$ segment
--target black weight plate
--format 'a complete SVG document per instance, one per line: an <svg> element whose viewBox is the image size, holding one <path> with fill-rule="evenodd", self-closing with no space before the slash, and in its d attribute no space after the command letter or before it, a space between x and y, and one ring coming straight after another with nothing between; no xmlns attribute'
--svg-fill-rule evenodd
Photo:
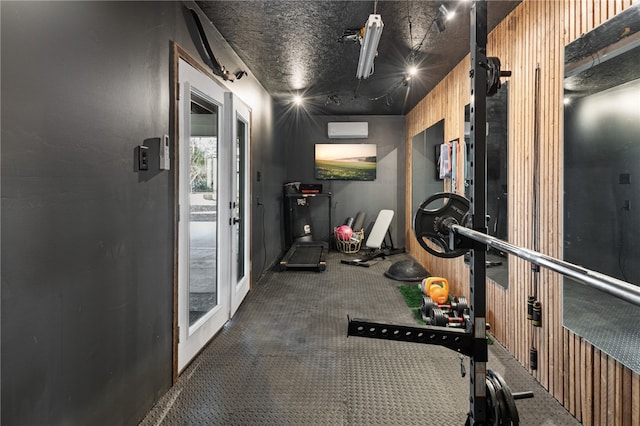
<svg viewBox="0 0 640 426"><path fill-rule="evenodd" d="M492 425L501 425L500 420L502 417L502 415L500 407L500 403L496 394L495 388L492 382L487 378L486 382L487 396L487 424Z"/></svg>
<svg viewBox="0 0 640 426"><path fill-rule="evenodd" d="M437 304L431 300L432 299L428 296L423 296L423 299L421 307L421 314L427 317L430 317L431 311L433 308L437 307Z"/></svg>
<svg viewBox="0 0 640 426"><path fill-rule="evenodd" d="M425 250L436 257L451 258L457 257L462 255L468 251L468 249L456 249L452 250L449 246L449 225L456 224L466 225L469 215L469 201L465 198L459 195L452 193L437 193L430 197L421 204L416 213L414 220L414 232L419 243ZM459 247L461 240L457 235L455 241L455 245ZM429 246L425 240L432 242L436 247ZM443 200L442 206L435 202L438 200Z"/></svg>
<svg viewBox="0 0 640 426"><path fill-rule="evenodd" d="M469 308L467 300L464 296L459 296L461 297L456 298L457 307L457 311L459 316L463 316L464 312Z"/></svg>
<svg viewBox="0 0 640 426"><path fill-rule="evenodd" d="M437 308L433 308L431 311L430 320L431 318L430 325L437 326L446 326L447 322L447 319L444 313L441 309Z"/></svg>
<svg viewBox="0 0 640 426"><path fill-rule="evenodd" d="M513 426L519 426L519 417L516 406L515 401L509 387L502 387L503 398L506 402L505 406L508 411L508 415L510 419Z"/></svg>
<svg viewBox="0 0 640 426"><path fill-rule="evenodd" d="M497 404L499 408L500 416L495 424L502 425L511 425L511 421L508 414L508 410L506 406L506 401L505 401L500 383L495 379L495 377L488 373L487 376L487 381L493 385L495 393Z"/></svg>
<svg viewBox="0 0 640 426"><path fill-rule="evenodd" d="M491 370L487 370L487 376L491 376L495 384L497 382L500 388L498 394L500 394L503 404L505 416L510 420L513 426L518 426L519 422L519 417L516 405L515 400L511 391L509 387L504 380L500 374Z"/></svg>
<svg viewBox="0 0 640 426"><path fill-rule="evenodd" d="M487 87L486 96L490 97L497 93L498 90L501 86L500 78L501 64L499 58L495 57L487 57Z"/></svg>

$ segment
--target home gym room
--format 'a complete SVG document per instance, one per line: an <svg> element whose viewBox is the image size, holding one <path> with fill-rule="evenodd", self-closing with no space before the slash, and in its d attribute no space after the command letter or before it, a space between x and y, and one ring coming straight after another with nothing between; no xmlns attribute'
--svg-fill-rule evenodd
<svg viewBox="0 0 640 426"><path fill-rule="evenodd" d="M633 0L499 1L270 1L100 2L0 2L1 79L1 423L9 425L362 424L415 424L640 425L640 327L636 166L640 133L639 66L640 4ZM323 267L282 264L293 244L320 246ZM326 164L350 163L350 175L327 173ZM321 158L321 146L340 147L341 156ZM405 293L418 294L418 306L411 305ZM292 221L293 204L304 214Z"/></svg>

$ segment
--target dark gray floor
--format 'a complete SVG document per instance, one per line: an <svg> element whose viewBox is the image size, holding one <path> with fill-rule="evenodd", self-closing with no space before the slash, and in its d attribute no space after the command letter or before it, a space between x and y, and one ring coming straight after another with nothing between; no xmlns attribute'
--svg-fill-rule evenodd
<svg viewBox="0 0 640 426"><path fill-rule="evenodd" d="M368 268L340 264L341 253L331 252L327 258L327 272L301 271L269 272L252 290L236 315L183 373L174 387L167 392L140 425L464 425L468 408L469 378L461 378L459 357L452 351L436 346L351 337L346 336L347 316L397 323L416 324L396 287L401 284L382 275L393 262L405 259L404 254L383 260ZM579 424L562 406L539 386L514 358L497 344L490 347L489 368L501 373L514 391L533 390L536 398L517 401L522 425L572 425Z"/></svg>

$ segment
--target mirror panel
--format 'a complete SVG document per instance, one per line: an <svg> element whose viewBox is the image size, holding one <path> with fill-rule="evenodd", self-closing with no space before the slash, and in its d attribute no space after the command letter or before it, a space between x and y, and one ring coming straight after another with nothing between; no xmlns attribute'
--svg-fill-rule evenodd
<svg viewBox="0 0 640 426"><path fill-rule="evenodd" d="M494 96L487 98L487 136L486 140L487 158L487 201L486 208L489 219L487 223L489 235L508 242L508 151L508 83L506 81ZM486 259L487 264L486 275L504 288L508 288L508 254L492 248L487 251ZM469 148L469 123L470 119L469 104L465 108L465 149ZM470 198L469 171L468 160L465 169L465 197ZM466 159L471 158L467 152Z"/></svg>
<svg viewBox="0 0 640 426"><path fill-rule="evenodd" d="M564 259L636 285L640 285L640 218L635 209L640 208L640 109L640 4L628 9L565 47L564 110L564 204L563 219ZM640 307L582 285L568 278L564 278L563 295L563 325L634 371L640 373Z"/></svg>
<svg viewBox="0 0 640 426"><path fill-rule="evenodd" d="M415 216L417 210L421 203L434 194L444 190L443 180L439 179L438 156L437 152L444 141L444 119L443 119L412 138L412 144L412 221Z"/></svg>

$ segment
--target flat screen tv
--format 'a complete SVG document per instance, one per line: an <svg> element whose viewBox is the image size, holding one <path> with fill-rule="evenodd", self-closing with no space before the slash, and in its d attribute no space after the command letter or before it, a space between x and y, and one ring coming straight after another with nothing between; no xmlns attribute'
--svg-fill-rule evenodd
<svg viewBox="0 0 640 426"><path fill-rule="evenodd" d="M376 144L315 144L315 178L319 180L345 180L372 181L376 179L377 156Z"/></svg>

